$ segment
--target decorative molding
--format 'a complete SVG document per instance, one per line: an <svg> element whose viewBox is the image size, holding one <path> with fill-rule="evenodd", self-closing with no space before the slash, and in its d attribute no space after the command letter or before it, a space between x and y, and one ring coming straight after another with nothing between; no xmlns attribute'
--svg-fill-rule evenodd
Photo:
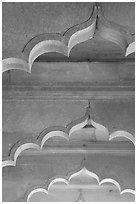
<svg viewBox="0 0 137 204"><path fill-rule="evenodd" d="M85 115L83 117L72 122L65 127L59 126L48 127L41 132L37 138L38 139L30 138L24 139L19 141L12 147L7 160L3 161L2 166L2 167L11 166L16 166L16 162L18 157L22 151L29 149L34 149L42 151L44 145L46 141L50 138L58 136L59 137L63 138L68 141L70 140L72 134L76 131L83 129L83 130L88 128L91 132L91 138L95 141L111 141L115 138L123 137L129 139L135 146L135 140L133 136L129 133L125 131L116 131L109 135L109 132L107 128L93 121L92 116L92 114L91 105L89 101L89 106L87 107Z"/></svg>
<svg viewBox="0 0 137 204"><path fill-rule="evenodd" d="M70 53L74 46L75 46L80 43L84 42L88 40L96 37L95 33L97 32L100 36L106 40L111 41L118 45L124 52L127 57L130 53L134 52L134 43L135 42L131 43L133 40L132 34L129 33L124 27L109 21L105 18L101 9L100 6L94 5L94 8L92 13L88 20L77 25L75 25L68 29L63 33L63 32L58 34L54 33L50 33L44 34L39 35L30 40L24 48L22 53L23 55L22 59L14 58L8 58L3 60L2 68L3 72L13 69L17 69L25 71L31 73L31 68L33 63L36 58L45 53L54 52L59 53L69 58L70 54Z"/></svg>
<svg viewBox="0 0 137 204"><path fill-rule="evenodd" d="M72 173L70 173L66 176L57 176L52 178L47 181L45 185L41 185L36 187L34 187L31 189L26 193L27 201L28 202L31 196L36 193L39 192L43 192L47 194L49 194L49 191L52 185L59 182L64 183L67 185L70 185L70 181L74 179L75 178L81 178L81 176L85 176L89 178L88 181L94 179L96 180L99 186L100 186L106 183L110 183L116 186L119 191L120 195L124 194L125 193L129 193L135 195L135 190L131 189L125 189L122 191L121 192L121 187L119 183L115 180L110 178L106 178L100 181L100 180L97 174L86 169L86 167L85 166ZM88 184L90 183L87 184L92 186L92 184ZM80 199L77 199L77 203L79 200ZM79 196L80 198L82 197L80 196ZM79 187L78 188L79 190Z"/></svg>
<svg viewBox="0 0 137 204"><path fill-rule="evenodd" d="M92 100L106 100L104 101L111 100L109 101L116 100L114 101L120 100L121 102L125 102L133 100L134 102L135 95L134 80L132 77L132 81L130 85L123 85L123 84L118 86L114 85L96 85L89 83L83 84L74 82L72 85L71 82L67 83L59 83L51 84L47 82L43 83L44 85L42 90L40 85L35 85L31 86L31 89L28 85L23 86L23 79L21 85L13 85L7 86L6 84L2 86L3 90L3 101L7 102L10 101L38 101L59 100L73 101L82 100L88 100L89 98ZM12 80L13 82L13 76L12 78L11 76ZM131 70L131 67L128 68ZM16 79L15 77L14 82ZM107 78L110 79L110 77Z"/></svg>

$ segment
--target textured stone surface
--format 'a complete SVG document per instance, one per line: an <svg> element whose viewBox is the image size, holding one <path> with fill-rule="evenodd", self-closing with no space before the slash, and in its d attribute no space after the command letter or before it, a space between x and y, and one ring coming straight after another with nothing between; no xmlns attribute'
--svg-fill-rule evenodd
<svg viewBox="0 0 137 204"><path fill-rule="evenodd" d="M133 62L116 62L118 63L110 62L93 62L89 63L85 62L76 62L72 63L68 62L60 62L56 63L52 62L46 63L39 63L35 62L32 67L32 73L30 74L23 71L17 70L11 70L8 74L7 72L3 74L3 84L7 85L8 83L11 85L21 85L23 86L28 85L32 87L33 90L32 84L33 85L43 85L47 86L47 85L52 87L53 84L55 86L60 85L69 86L74 85L74 87L78 85L80 86L78 87L86 86L86 82L87 83L87 87L90 85L95 85L95 86L99 84L103 85L107 84L108 85L119 85L117 86L123 85L134 84L135 74L135 63Z"/></svg>

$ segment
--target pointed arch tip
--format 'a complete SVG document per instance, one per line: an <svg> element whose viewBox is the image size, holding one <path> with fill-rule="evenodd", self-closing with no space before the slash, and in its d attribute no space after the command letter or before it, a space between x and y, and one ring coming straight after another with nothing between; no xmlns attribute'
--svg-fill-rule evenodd
<svg viewBox="0 0 137 204"><path fill-rule="evenodd" d="M27 149L32 149L30 148L36 149L40 151L42 151L42 149L46 141L50 138L57 136L64 138L65 138L68 142L72 133L83 128L88 122L88 116L87 111L85 115L85 116L69 124L65 127L61 127L60 125L59 127L53 126L49 131L49 128L47 128L41 132L39 136L41 136L42 134L42 139L41 137L39 142L39 137L36 140L36 142L30 142L24 143L24 138L19 146L15 145L14 151L11 151L10 157L14 152L14 157L13 155L14 160L5 160L2 167L9 166L16 166L16 161L21 152ZM105 133L105 140L104 138L101 140L105 141L104 140L110 141L114 139L114 138L123 137L127 138L128 139L135 145L135 139L132 134L122 130L123 131L116 131L112 133L111 133L109 137L108 136L109 133L107 128L93 121L94 120L90 119L93 124L93 127L94 125L97 130L98 126L101 127L101 133L102 135L102 129ZM100 136L97 137L99 137L98 139L100 142ZM44 131L46 132L44 135ZM18 144L19 140L18 142L16 144ZM102 128L103 127L103 130Z"/></svg>
<svg viewBox="0 0 137 204"><path fill-rule="evenodd" d="M88 118L84 118L86 119L82 118L80 119L79 119L75 121L71 124L70 123L68 127L69 129L69 136L70 138L71 134L75 132L76 131L80 130L81 129L86 125L87 125L88 121Z"/></svg>
<svg viewBox="0 0 137 204"><path fill-rule="evenodd" d="M96 179L99 184L99 179L98 175L88 170L87 169L85 166L83 167L79 170L78 171L73 173L69 175L68 180L69 181L76 177L81 175L82 174L83 174L90 177L91 178L92 178Z"/></svg>
<svg viewBox="0 0 137 204"><path fill-rule="evenodd" d="M78 176L80 176L81 173L85 173L83 174L90 176L91 178L95 178L98 182L98 185L101 185L107 183L111 183L117 187L121 196L122 194L126 193L130 193L134 195L135 195L135 190L131 189L125 189L122 191L121 192L121 187L119 183L115 180L110 178L106 178L101 181L98 180L100 180L97 174L94 173L86 169L86 167L83 167L83 168L76 172L68 175L69 176L63 177L56 177L56 178L54 177L53 179L49 179L49 184L47 186L47 191L44 187L45 190L47 195L49 192L49 190L51 186L58 182L60 182L64 183L68 185L70 184L70 180ZM27 197L27 202L31 196L32 195L36 192L40 191L39 189L42 189L41 193L42 192L44 192L43 189L44 188L39 187L40 188L35 189L29 193ZM38 189L38 191L36 190Z"/></svg>

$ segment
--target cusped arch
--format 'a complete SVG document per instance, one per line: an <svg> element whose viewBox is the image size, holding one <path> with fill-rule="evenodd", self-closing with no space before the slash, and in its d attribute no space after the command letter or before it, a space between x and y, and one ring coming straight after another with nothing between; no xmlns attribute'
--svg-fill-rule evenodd
<svg viewBox="0 0 137 204"><path fill-rule="evenodd" d="M108 129L104 126L99 124L92 120L91 114L92 116L90 102L88 107L87 107L85 115L81 118L74 121L70 123L65 127L61 126L56 126L45 128L39 135L36 139L33 138L29 138L23 139L19 141L11 148L9 156L7 160L3 161L3 167L8 166L16 166L16 162L21 152L25 150L30 148L38 150L42 150L44 145L48 139L53 138L57 136L62 138L69 142L71 135L72 134L76 131L83 129L87 126L90 128L94 129L95 135L95 140L98 141L110 141L110 142L115 138L123 137L128 139L129 140L135 145L135 139L132 134L129 133L125 131L116 131L109 135L109 133Z"/></svg>
<svg viewBox="0 0 137 204"><path fill-rule="evenodd" d="M57 176L49 179L45 184L45 185L40 186L36 188L37 187L33 187L33 189L31 189L26 193L27 201L28 203L32 195L38 192L43 192L47 194L49 194L49 189L50 191L51 186L55 186L53 185L59 182L67 185L71 185L70 182L71 181L76 178L81 178L81 176L85 176L89 178L88 183L89 186L90 185L92 186L92 180L95 179L98 185L98 186L103 187L105 183L110 183L115 186L118 190L120 195L126 194L127 193L131 193L129 194L135 195L135 190L131 189L125 189L122 191L121 192L121 187L119 183L115 180L110 178L106 178L100 181L100 180L97 174L86 169L85 165L84 167L79 169L80 170L74 171L71 173L69 173L65 176ZM89 184L89 180L90 182L90 184ZM76 189L76 186L75 187ZM79 190L79 187L78 188Z"/></svg>
<svg viewBox="0 0 137 204"><path fill-rule="evenodd" d="M59 53L69 58L71 50L78 44L86 41L93 38L93 37L97 38L96 37L95 33L97 32L103 39L110 41L116 44L122 49L125 54L125 57L134 52L135 52L135 48L132 34L131 34L121 26L115 23L111 22L107 19L105 17L100 6L95 4L92 12L89 18L85 21L79 24L73 26L68 29L64 32L58 33L49 33L41 34L32 38L25 46L22 53L24 57L20 58L10 58L3 59L2 68L3 72L14 69L17 69L25 71L29 73L31 73L31 69L32 65L36 58L45 53L47 53L54 52Z"/></svg>

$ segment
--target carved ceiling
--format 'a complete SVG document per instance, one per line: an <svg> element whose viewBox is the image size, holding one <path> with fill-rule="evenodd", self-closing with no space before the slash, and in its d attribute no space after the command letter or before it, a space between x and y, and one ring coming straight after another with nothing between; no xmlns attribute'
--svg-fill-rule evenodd
<svg viewBox="0 0 137 204"><path fill-rule="evenodd" d="M128 60L134 59L134 49L135 27L135 18L134 4L133 2L121 3L79 3L74 2L62 3L7 3L3 3L3 70L5 71L13 68L13 64L15 69L22 69L30 72L32 64L36 59L40 61L107 61Z"/></svg>

